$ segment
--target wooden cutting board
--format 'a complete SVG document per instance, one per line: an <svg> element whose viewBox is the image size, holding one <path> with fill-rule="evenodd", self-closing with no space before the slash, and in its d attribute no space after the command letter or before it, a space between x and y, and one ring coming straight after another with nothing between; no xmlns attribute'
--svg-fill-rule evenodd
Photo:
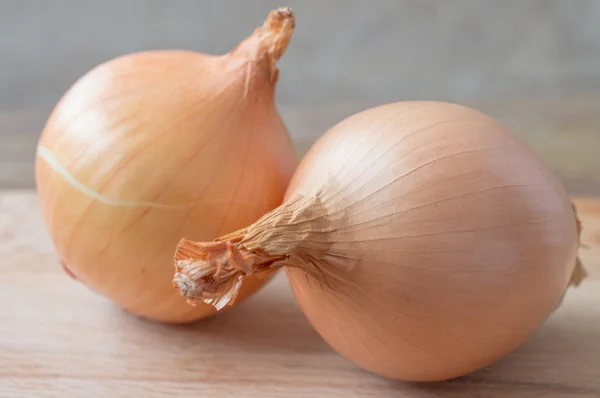
<svg viewBox="0 0 600 398"><path fill-rule="evenodd" d="M584 227L583 240L589 247L580 253L591 275L582 286L569 292L563 305L532 338L514 353L491 367L464 378L442 383L415 384L390 381L362 371L332 351L312 329L296 305L285 278L281 275L248 301L215 318L185 326L167 326L146 321L125 313L65 275L59 266L43 224L35 194L29 191L0 191L0 397L215 397L219 396L244 397L324 396L341 397L476 397L497 398L520 397L571 398L600 398L600 201L586 199L576 200Z"/></svg>

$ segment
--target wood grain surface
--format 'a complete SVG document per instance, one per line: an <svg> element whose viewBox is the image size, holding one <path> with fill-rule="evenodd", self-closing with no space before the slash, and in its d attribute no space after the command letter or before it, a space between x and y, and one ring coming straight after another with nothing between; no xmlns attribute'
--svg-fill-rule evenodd
<svg viewBox="0 0 600 398"><path fill-rule="evenodd" d="M71 279L61 270L42 222L37 199L32 191L0 191L0 397L221 397L315 397L475 397L498 398L521 397L566 398L600 398L600 201L589 199L576 200L584 226L582 257L591 275L581 287L570 290L562 306L531 339L515 352L492 366L469 376L443 383L419 384L395 382L362 371L331 350L310 326L296 305L284 276L280 275L255 296L231 310L211 319L184 326L167 326L143 320L126 313Z"/></svg>

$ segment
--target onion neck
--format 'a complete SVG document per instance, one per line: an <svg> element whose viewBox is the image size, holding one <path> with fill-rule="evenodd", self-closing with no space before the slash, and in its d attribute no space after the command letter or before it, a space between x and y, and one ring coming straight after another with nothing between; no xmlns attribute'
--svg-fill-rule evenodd
<svg viewBox="0 0 600 398"><path fill-rule="evenodd" d="M249 250L239 246L247 230L243 229L225 236L216 241L205 243L182 239L177 246L175 254L175 264L176 272L173 279L173 285L179 289L182 296L186 297L188 302L193 305L198 301L212 305L218 310L233 304L241 286L244 277L251 275L261 276L279 267L277 263L286 258L286 256L273 256L261 250Z"/></svg>
<svg viewBox="0 0 600 398"><path fill-rule="evenodd" d="M318 194L308 196L297 194L287 199L283 204L264 215L252 225L221 237L212 242L196 242L183 238L176 247L175 256L175 266L176 270L173 283L188 300L191 305L198 301L215 306L218 310L233 303L244 277L252 275L260 276L283 267L300 269L315 280L334 290L339 290L355 263L353 259L330 250L330 242L323 238L323 233L333 222L327 218L330 211L323 204ZM343 221L337 219L337 227L344 228Z"/></svg>
<svg viewBox="0 0 600 398"><path fill-rule="evenodd" d="M291 39L293 31L295 27L295 16L290 8L285 7L271 11L262 26L256 29L253 33L230 52L230 56L243 57L255 62L268 70L271 82L276 83L279 72L275 64L284 53Z"/></svg>

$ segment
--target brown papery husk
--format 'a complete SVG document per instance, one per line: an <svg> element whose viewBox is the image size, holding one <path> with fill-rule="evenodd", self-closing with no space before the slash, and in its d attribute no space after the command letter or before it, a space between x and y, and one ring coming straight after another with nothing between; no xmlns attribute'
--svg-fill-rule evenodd
<svg viewBox="0 0 600 398"><path fill-rule="evenodd" d="M177 284L190 300L215 300L205 294L232 297L231 275L239 277L270 268L284 267L302 310L318 332L339 353L368 370L391 378L415 381L445 380L463 375L491 364L521 344L541 325L558 304L575 271L579 243L576 216L565 191L552 172L530 149L494 120L467 107L439 102L401 102L373 108L351 116L328 131L311 149L298 167L286 194L286 202L250 226L218 239L220 248L194 256L186 249L199 244L183 239L176 250Z"/></svg>
<svg viewBox="0 0 600 398"><path fill-rule="evenodd" d="M39 142L36 164L36 182L44 219L65 270L92 290L108 298L129 312L158 321L176 323L187 322L210 316L216 312L214 306L203 304L191 308L171 286L173 248L183 235L198 240L212 240L226 232L248 225L281 203L297 162L292 141L275 105L275 87L279 73L276 64L288 45L295 25L295 16L289 8L282 8L270 12L265 22L227 54L215 55L183 50L157 50L128 54L99 65L80 78L61 99L47 122ZM237 302L251 295L270 278L248 276L241 284Z"/></svg>
<svg viewBox="0 0 600 398"><path fill-rule="evenodd" d="M577 257L576 264L570 279L570 285L578 286L589 276L579 257ZM571 205L575 214L577 232L578 240L581 243L582 224L578 216L576 208L574 204Z"/></svg>

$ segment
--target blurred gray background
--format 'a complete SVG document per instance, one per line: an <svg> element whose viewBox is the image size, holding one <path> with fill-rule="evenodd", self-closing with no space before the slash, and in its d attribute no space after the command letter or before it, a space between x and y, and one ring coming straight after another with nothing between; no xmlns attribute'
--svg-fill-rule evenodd
<svg viewBox="0 0 600 398"><path fill-rule="evenodd" d="M297 29L288 52L281 61L282 79L279 88L279 100L283 103L307 103L341 101L390 101L408 98L470 100L493 97L554 96L565 94L600 91L600 0L376 0L201 1L197 0L0 0L0 51L2 63L0 78L0 107L44 106L53 104L75 79L97 64L128 52L162 48L182 48L217 54L225 53L263 21L269 9L289 4L297 14Z"/></svg>
<svg viewBox="0 0 600 398"><path fill-rule="evenodd" d="M499 118L525 139L558 169L562 176L584 188L597 183L596 176L600 170L600 80L600 0L376 0L199 1L188 0L0 0L0 137L4 134L0 156L0 186L11 178L15 186L30 186L22 179L31 172L30 157L35 141L51 108L74 81L97 64L120 55L140 50L182 48L217 54L227 52L262 23L269 10L284 5L290 5L297 15L297 28L288 50L280 62L281 75L278 87L278 102L301 153L330 126L348 114L372 105L405 99L432 99L452 101L474 106Z"/></svg>

